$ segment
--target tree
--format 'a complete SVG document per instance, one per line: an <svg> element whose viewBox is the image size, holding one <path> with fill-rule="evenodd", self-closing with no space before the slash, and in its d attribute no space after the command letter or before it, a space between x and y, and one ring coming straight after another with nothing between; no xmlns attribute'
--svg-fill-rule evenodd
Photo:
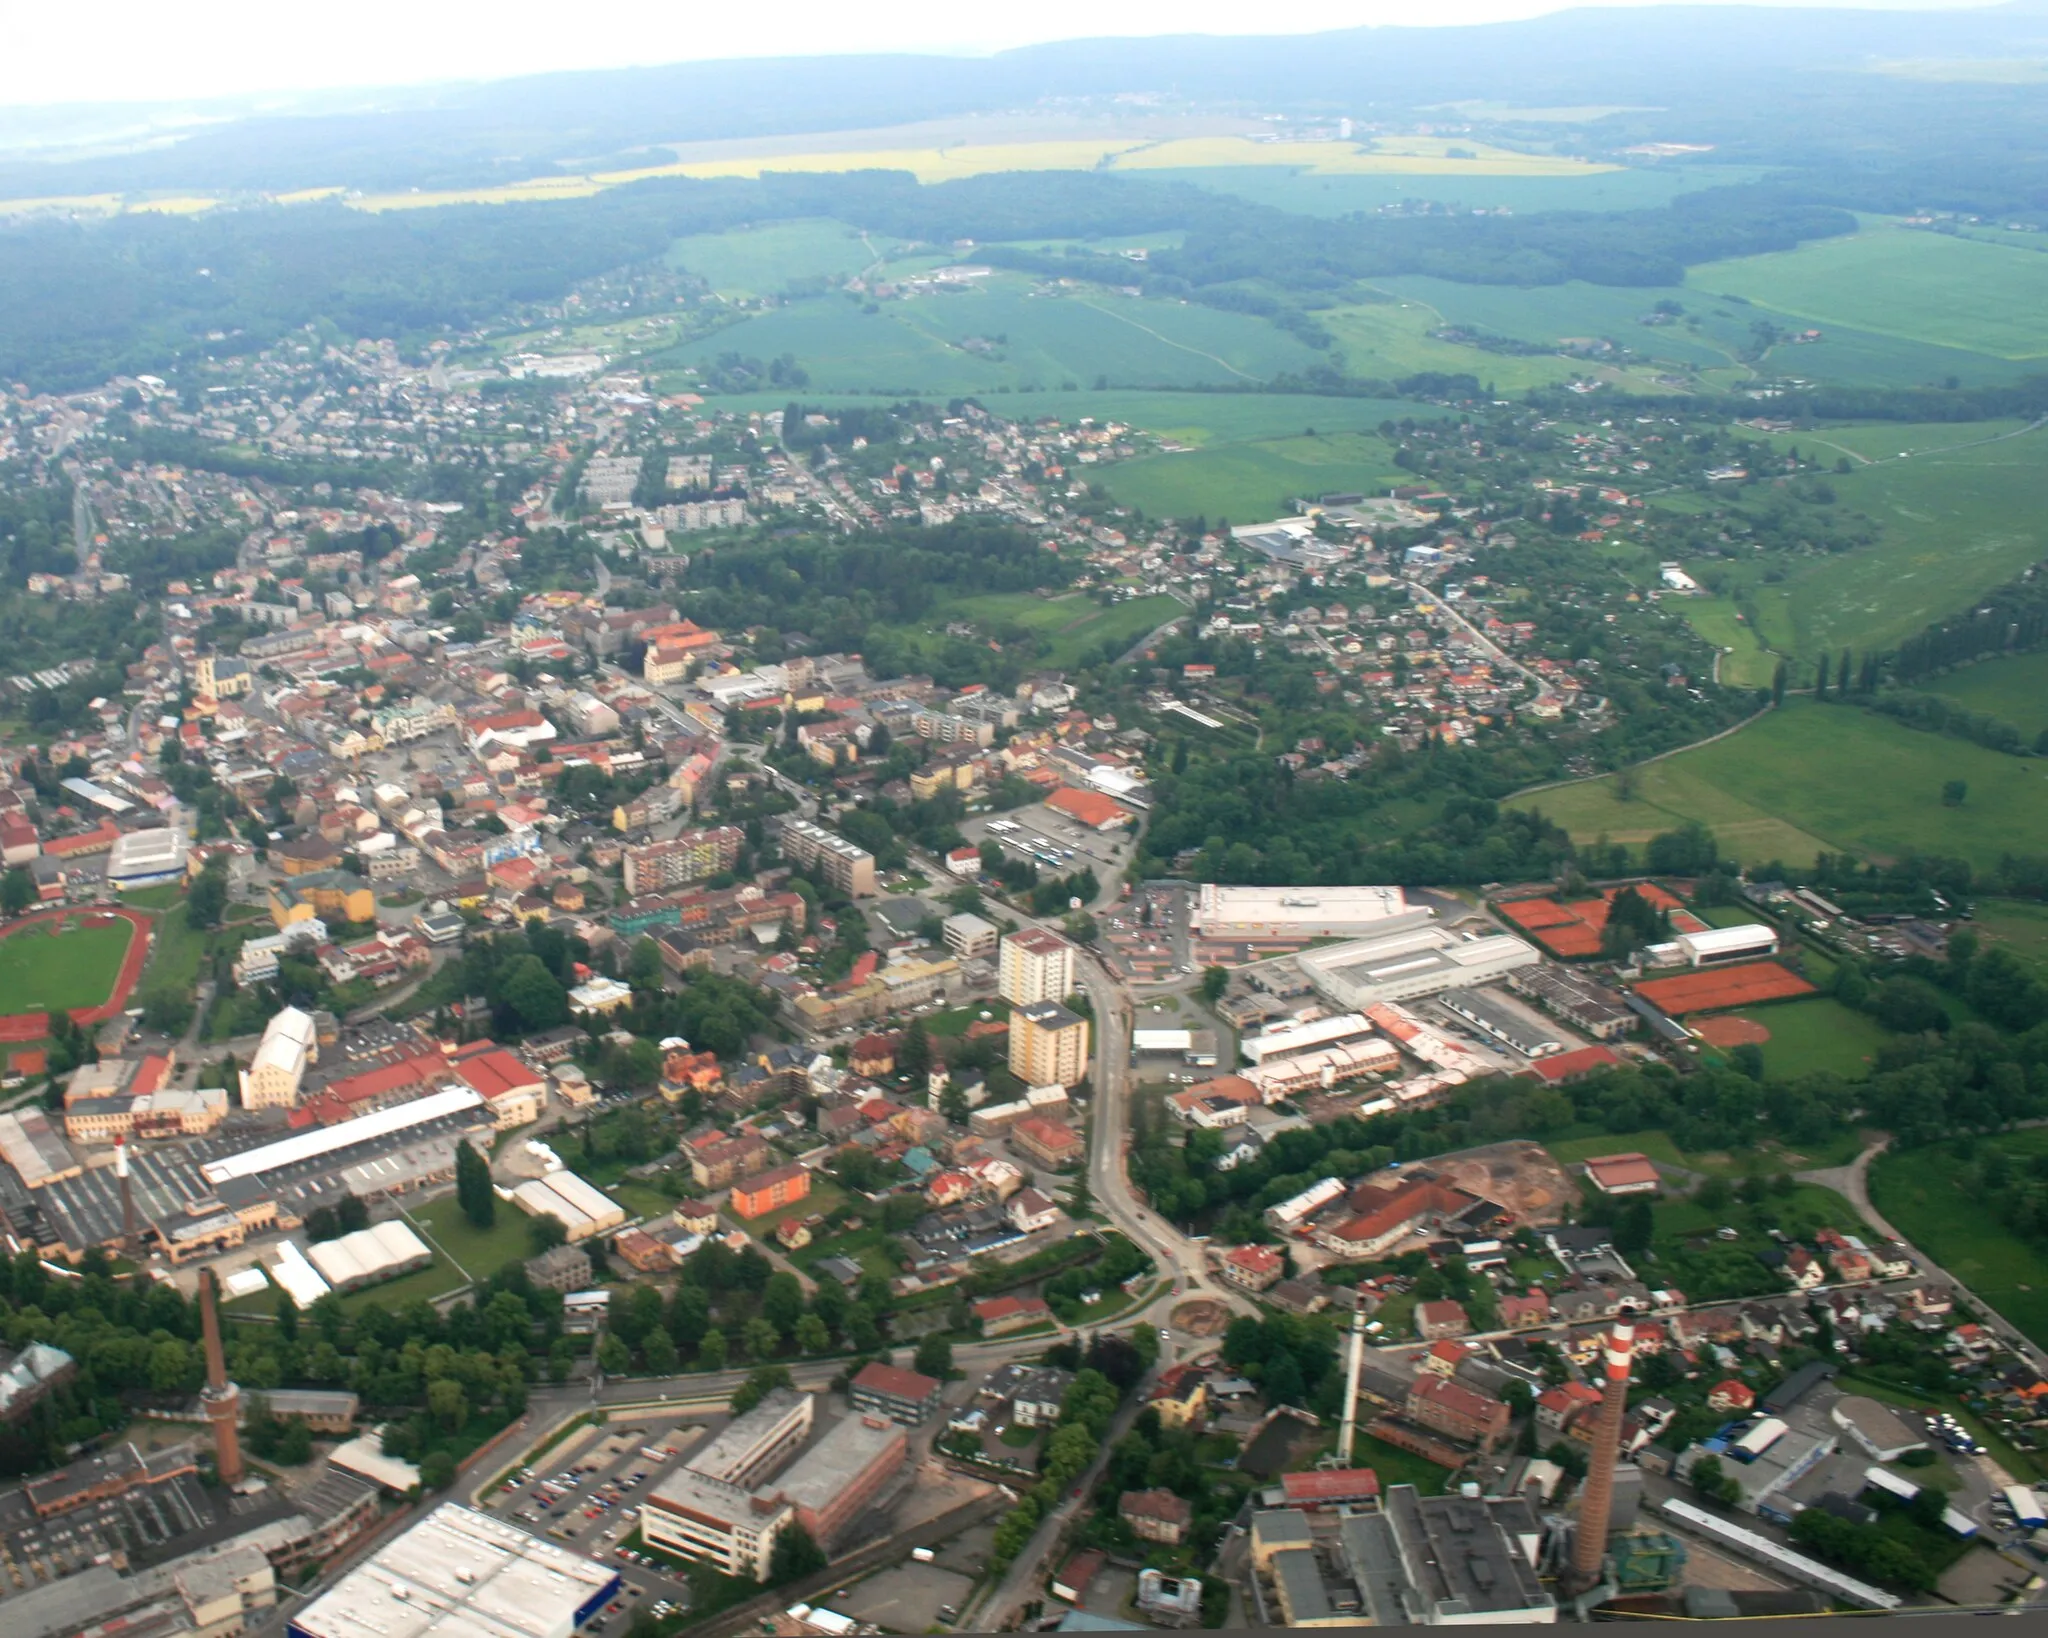
<svg viewBox="0 0 2048 1638"><path fill-rule="evenodd" d="M677 1369L679 1355L675 1344L665 1329L656 1328L648 1333L642 1344L642 1353L646 1368L652 1375L669 1375Z"/></svg>
<svg viewBox="0 0 2048 1638"><path fill-rule="evenodd" d="M1229 973L1224 967L1212 965L1203 970L1200 983L1200 993L1206 1002L1213 1005L1221 998L1229 984Z"/></svg>
<svg viewBox="0 0 2048 1638"><path fill-rule="evenodd" d="M1771 687L1771 698L1774 706L1782 706L1788 681L1787 666L1784 660L1780 658L1775 667Z"/></svg>
<svg viewBox="0 0 2048 1638"><path fill-rule="evenodd" d="M427 1404L429 1412L445 1431L458 1432L466 1423L469 1411L465 1389L460 1381L449 1376L429 1382L427 1388Z"/></svg>
<svg viewBox="0 0 2048 1638"><path fill-rule="evenodd" d="M1625 1202L1618 1212L1613 1229L1613 1242L1616 1250L1626 1256L1639 1255L1649 1249L1653 1232L1653 1221L1650 1201L1646 1198L1636 1197Z"/></svg>
<svg viewBox="0 0 2048 1638"><path fill-rule="evenodd" d="M7 870L4 877L0 877L0 909L10 918L18 916L38 901L39 895L32 877L26 867L16 866Z"/></svg>
<svg viewBox="0 0 2048 1638"><path fill-rule="evenodd" d="M517 1026L525 1030L534 1031L557 1027L568 1019L567 994L563 987L537 956L529 954L518 958L509 964L499 984L500 999L513 1014Z"/></svg>
<svg viewBox="0 0 2048 1638"><path fill-rule="evenodd" d="M1960 779L1951 779L1942 784L1941 799L1943 805L1950 808L1958 808L1964 805L1967 794L1967 781Z"/></svg>
<svg viewBox="0 0 2048 1638"><path fill-rule="evenodd" d="M792 1332L803 1313L804 1301L800 1283L794 1274L780 1271L771 1275L762 1293L761 1313L780 1335L787 1336Z"/></svg>
<svg viewBox="0 0 2048 1638"><path fill-rule="evenodd" d="M914 1367L917 1372L943 1382L949 1378L953 1368L952 1349L950 1344L943 1336L933 1335L921 1339L915 1351Z"/></svg>
<svg viewBox="0 0 2048 1638"><path fill-rule="evenodd" d="M775 1388L793 1388L793 1378L788 1367L783 1365L761 1365L751 1371L745 1380L733 1393L730 1404L734 1414L742 1414L753 1409Z"/></svg>
<svg viewBox="0 0 2048 1638"><path fill-rule="evenodd" d="M615 1334L606 1334L597 1351L597 1364L607 1375L624 1374L631 1369L631 1357L627 1344Z"/></svg>
<svg viewBox="0 0 2048 1638"><path fill-rule="evenodd" d="M228 892L227 877L224 865L217 859L208 864L193 883L187 894L185 912L188 924L195 929L204 931L218 927L226 908Z"/></svg>
<svg viewBox="0 0 2048 1638"><path fill-rule="evenodd" d="M922 1081L932 1067L932 1052L930 1039L924 1020L915 1018L906 1031L896 1056L898 1072L917 1081Z"/></svg>
<svg viewBox="0 0 2048 1638"><path fill-rule="evenodd" d="M537 1256L567 1242L567 1229L560 1219L549 1213L542 1213L530 1218L528 1225L529 1239Z"/></svg>
<svg viewBox="0 0 2048 1638"><path fill-rule="evenodd" d="M275 1313L275 1326L280 1340L288 1343L296 1341L299 1333L299 1311L296 1303L289 1292L279 1289Z"/></svg>
<svg viewBox="0 0 2048 1638"><path fill-rule="evenodd" d="M949 1080L939 1094L938 1111L947 1122L955 1127L968 1125L971 1113L964 1088Z"/></svg>
<svg viewBox="0 0 2048 1638"><path fill-rule="evenodd" d="M824 1320L814 1313L807 1313L798 1321L795 1331L795 1341L800 1350L808 1354L819 1354L829 1351L831 1344L831 1334Z"/></svg>
<svg viewBox="0 0 2048 1638"><path fill-rule="evenodd" d="M420 1463L420 1484L423 1491L434 1491L444 1489L453 1483L456 1473L456 1467L452 1455L444 1450L437 1449L428 1453Z"/></svg>
<svg viewBox="0 0 2048 1638"><path fill-rule="evenodd" d="M698 1346L697 1362L700 1368L709 1371L722 1370L727 1363L729 1348L727 1336L722 1330L712 1329L703 1336Z"/></svg>
<svg viewBox="0 0 2048 1638"><path fill-rule="evenodd" d="M824 1554L801 1523L793 1521L778 1534L771 1554L768 1585L781 1586L814 1574L825 1567L827 1561Z"/></svg>
<svg viewBox="0 0 2048 1638"><path fill-rule="evenodd" d="M456 1191L460 1208L470 1224L480 1230L491 1230L495 1221L496 1197L491 1183L489 1163L476 1148L467 1142L458 1143L456 1155Z"/></svg>

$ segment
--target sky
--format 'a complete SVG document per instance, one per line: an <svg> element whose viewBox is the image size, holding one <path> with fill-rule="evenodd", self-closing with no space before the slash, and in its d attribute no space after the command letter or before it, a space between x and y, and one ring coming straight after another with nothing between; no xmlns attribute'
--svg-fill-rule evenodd
<svg viewBox="0 0 2048 1638"><path fill-rule="evenodd" d="M886 5L845 5L842 0L780 0L772 5L675 4L673 0L618 0L588 12L536 0L351 0L346 6L288 5L269 0L105 0L89 7L49 5L46 0L0 0L0 36L7 59L0 108L83 102L183 101L269 92L499 78L558 69L600 68L741 56L830 54L885 50L979 53L1036 42L1116 34L1308 32L1373 24L1470 24L1533 16L1561 8L1540 0L1292 0L1279 11L1249 11L1237 0L1038 0L1032 5L963 5L957 0L887 0ZM1944 0L1918 0L1924 10Z"/></svg>

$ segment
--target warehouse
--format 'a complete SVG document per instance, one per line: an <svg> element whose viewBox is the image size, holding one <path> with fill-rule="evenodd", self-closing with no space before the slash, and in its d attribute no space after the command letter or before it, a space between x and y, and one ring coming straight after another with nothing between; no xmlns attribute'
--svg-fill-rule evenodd
<svg viewBox="0 0 2048 1638"><path fill-rule="evenodd" d="M307 1258L335 1291L345 1291L391 1278L430 1265L433 1253L409 1226L399 1221L387 1221L363 1230L312 1245Z"/></svg>
<svg viewBox="0 0 2048 1638"><path fill-rule="evenodd" d="M1420 926L1434 914L1427 907L1409 906L1402 888L1366 886L1260 887L1201 885L1189 919L1193 935L1211 941L1340 938Z"/></svg>
<svg viewBox="0 0 2048 1638"><path fill-rule="evenodd" d="M1518 968L1506 978L1509 988L1533 1000L1594 1039L1604 1041L1627 1034L1636 1022L1623 994L1579 972L1547 964Z"/></svg>
<svg viewBox="0 0 2048 1638"><path fill-rule="evenodd" d="M562 1638L590 1619L620 1590L620 1576L603 1566L469 1508L450 1503L441 1506L345 1575L332 1589L287 1618L287 1638L419 1638L434 1632L489 1635L493 1638Z"/></svg>
<svg viewBox="0 0 2048 1638"><path fill-rule="evenodd" d="M201 1168L208 1181L218 1184L235 1179L254 1178L307 1162L328 1158L364 1142L393 1136L447 1116L481 1108L484 1100L473 1089L457 1086L363 1116L211 1161Z"/></svg>
<svg viewBox="0 0 2048 1638"><path fill-rule="evenodd" d="M908 1450L907 1430L886 1416L858 1412L843 1419L806 1452L770 1488L795 1509L797 1520L820 1546L828 1548L868 1508L902 1470Z"/></svg>
<svg viewBox="0 0 2048 1638"><path fill-rule="evenodd" d="M1727 928L1715 928L1677 934L1669 944L1653 946L1653 954L1659 954L1667 948L1675 949L1678 960L1696 969L1775 955L1780 947L1776 929L1762 924L1747 924Z"/></svg>
<svg viewBox="0 0 2048 1638"><path fill-rule="evenodd" d="M576 1242L621 1226L625 1219L625 1210L600 1191L570 1171L559 1170L521 1184L511 1192L513 1200L531 1216L552 1215L562 1222L570 1242Z"/></svg>
<svg viewBox="0 0 2048 1638"><path fill-rule="evenodd" d="M1372 1034L1372 1025L1359 1013L1348 1012L1301 1023L1284 1024L1245 1038L1240 1043L1241 1054L1253 1064L1260 1064L1271 1058L1289 1056L1359 1039Z"/></svg>
<svg viewBox="0 0 2048 1638"><path fill-rule="evenodd" d="M1437 999L1439 1004L1455 1015L1478 1028L1488 1036L1527 1058L1536 1059L1565 1051L1565 1044L1537 1020L1508 1007L1482 992L1466 989L1453 989L1443 992Z"/></svg>
<svg viewBox="0 0 2048 1638"><path fill-rule="evenodd" d="M1518 969L1534 965L1541 959L1535 947L1514 935L1500 934L1467 939L1440 928L1427 926L1342 943L1297 955L1292 959L1326 1001L1347 1012L1364 1012L1372 1005L1437 995L1448 989L1474 987L1502 979Z"/></svg>
<svg viewBox="0 0 2048 1638"><path fill-rule="evenodd" d="M179 880L185 873L187 845L183 834L174 828L158 828L124 833L115 842L108 856L106 879L110 886L123 891Z"/></svg>

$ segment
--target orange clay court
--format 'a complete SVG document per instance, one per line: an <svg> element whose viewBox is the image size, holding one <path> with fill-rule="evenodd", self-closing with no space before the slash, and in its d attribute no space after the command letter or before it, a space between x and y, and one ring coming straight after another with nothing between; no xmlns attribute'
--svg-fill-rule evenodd
<svg viewBox="0 0 2048 1638"><path fill-rule="evenodd" d="M1720 1016L1701 1020L1694 1028L1694 1033L1709 1045L1719 1048L1724 1048L1747 1044L1762 1044L1770 1039L1770 1031L1762 1025L1751 1020L1735 1016Z"/></svg>
<svg viewBox="0 0 2048 1638"><path fill-rule="evenodd" d="M1590 899L1562 903L1545 896L1499 903L1498 911L1554 956L1565 959L1598 956L1612 898L1621 890L1616 888ZM1636 883L1636 892L1655 909L1670 913L1673 931L1699 931L1706 926L1685 909L1680 900L1654 883Z"/></svg>
<svg viewBox="0 0 2048 1638"><path fill-rule="evenodd" d="M1760 1002L1816 993L1814 986L1775 962L1762 961L1637 983L1634 991L1672 1015L1728 1009Z"/></svg>

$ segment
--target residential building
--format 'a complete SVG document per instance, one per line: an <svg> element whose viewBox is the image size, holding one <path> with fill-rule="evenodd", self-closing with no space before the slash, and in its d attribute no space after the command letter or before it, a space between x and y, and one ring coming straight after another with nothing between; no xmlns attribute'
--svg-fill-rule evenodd
<svg viewBox="0 0 2048 1638"><path fill-rule="evenodd" d="M734 825L684 831L675 838L626 848L622 856L624 888L629 896L639 896L699 882L734 868L746 834Z"/></svg>
<svg viewBox="0 0 2048 1638"><path fill-rule="evenodd" d="M527 1260L523 1267L533 1286L564 1293L590 1289L594 1277L593 1266L588 1253L579 1247L564 1244L551 1248L540 1255Z"/></svg>
<svg viewBox="0 0 2048 1638"><path fill-rule="evenodd" d="M798 870L820 874L826 883L849 897L873 896L877 891L874 857L869 852L831 831L809 821L795 817L784 819L777 835L784 855Z"/></svg>
<svg viewBox="0 0 2048 1638"><path fill-rule="evenodd" d="M788 1164L734 1183L730 1198L731 1207L738 1216L750 1220L806 1198L810 1191L810 1172L800 1165Z"/></svg>
<svg viewBox="0 0 2048 1638"><path fill-rule="evenodd" d="M985 1336L1000 1336L1052 1320L1050 1308L1042 1298L1004 1295L975 1302L972 1311Z"/></svg>
<svg viewBox="0 0 2048 1638"><path fill-rule="evenodd" d="M1124 1492L1118 1502L1118 1514L1140 1539L1175 1546L1181 1544L1192 1524L1192 1508L1190 1503L1167 1489Z"/></svg>
<svg viewBox="0 0 2048 1638"><path fill-rule="evenodd" d="M1057 1170L1078 1164L1084 1157L1085 1145L1080 1134L1062 1121L1044 1117L1028 1116L1014 1123L1009 1129L1009 1141L1023 1154L1042 1165Z"/></svg>
<svg viewBox="0 0 2048 1638"><path fill-rule="evenodd" d="M1076 989L1075 946L1057 935L1039 928L1027 928L1002 938L997 992L1014 1006L1021 1007L1043 1002L1061 1002Z"/></svg>
<svg viewBox="0 0 2048 1638"><path fill-rule="evenodd" d="M946 918L943 923L943 943L956 959L967 960L988 956L996 951L1000 934L997 928L983 918L968 912L960 912Z"/></svg>
<svg viewBox="0 0 2048 1638"><path fill-rule="evenodd" d="M1511 1416L1505 1403L1478 1392L1461 1382L1425 1373L1410 1386L1402 1410L1411 1422L1489 1451L1508 1431Z"/></svg>
<svg viewBox="0 0 2048 1638"><path fill-rule="evenodd" d="M1029 1086L1057 1085L1071 1088L1086 1077L1089 1069L1090 1034L1088 1021L1056 1001L1046 1000L1015 1007L1010 1019L1008 1067Z"/></svg>
<svg viewBox="0 0 2048 1638"><path fill-rule="evenodd" d="M1220 1279L1254 1293L1266 1290L1282 1278L1285 1268L1282 1254L1270 1246L1248 1245L1233 1248L1223 1255L1217 1270Z"/></svg>

